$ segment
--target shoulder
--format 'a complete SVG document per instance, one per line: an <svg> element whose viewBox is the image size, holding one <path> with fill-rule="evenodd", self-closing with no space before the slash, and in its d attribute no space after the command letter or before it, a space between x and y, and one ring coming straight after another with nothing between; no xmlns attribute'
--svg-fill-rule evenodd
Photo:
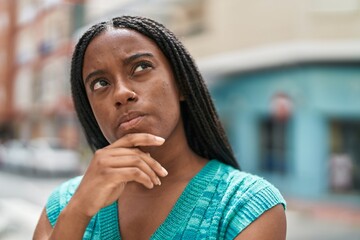
<svg viewBox="0 0 360 240"><path fill-rule="evenodd" d="M262 215L247 227L242 232L237 235L236 240L254 240L258 239L267 240L286 240L286 230L287 226L285 213L283 207L280 205L276 205L262 214Z"/></svg>
<svg viewBox="0 0 360 240"><path fill-rule="evenodd" d="M218 169L213 182L214 186L216 186L216 191L220 196L220 204L224 206L222 216L223 214L223 226L226 230L226 239L231 238L232 239L236 236L264 213L275 206L280 205L284 210L286 207L286 202L278 189L262 177L235 169L232 167L216 161L217 169Z"/></svg>
<svg viewBox="0 0 360 240"><path fill-rule="evenodd" d="M285 206L285 201L282 196L278 189L268 181L262 177L236 169L223 163L216 161L215 163L217 166L217 172L215 178L218 182L217 186L226 194L235 195L237 200L240 198L245 201L247 201L255 197L255 198L261 195L265 196L264 200L265 202L270 201L282 202Z"/></svg>
<svg viewBox="0 0 360 240"><path fill-rule="evenodd" d="M47 202L45 207L48 218L52 226L54 226L58 217L60 213L63 209L68 203L75 192L80 183L82 179L82 176L78 176L67 181L58 186L50 195Z"/></svg>

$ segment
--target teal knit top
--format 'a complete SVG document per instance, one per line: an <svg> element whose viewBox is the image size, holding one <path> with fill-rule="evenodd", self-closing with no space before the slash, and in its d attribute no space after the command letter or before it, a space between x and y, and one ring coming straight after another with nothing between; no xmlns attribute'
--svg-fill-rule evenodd
<svg viewBox="0 0 360 240"><path fill-rule="evenodd" d="M278 190L267 181L257 176L237 170L232 167L215 160L211 160L206 165L188 184L164 222L159 227L152 236L151 239L155 240L170 239L233 239L251 223L267 210L278 204L286 205L285 201ZM119 229L119 220L117 202L114 203L100 210L91 220L86 229L83 239L89 239L96 240L100 239L109 240L117 240L122 238ZM46 205L47 216L52 226L54 226L60 213L72 197L82 178L77 177L60 185L51 195Z"/></svg>

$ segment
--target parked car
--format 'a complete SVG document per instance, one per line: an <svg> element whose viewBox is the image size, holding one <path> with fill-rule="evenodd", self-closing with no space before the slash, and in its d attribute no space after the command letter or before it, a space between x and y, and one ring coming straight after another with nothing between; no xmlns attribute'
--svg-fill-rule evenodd
<svg viewBox="0 0 360 240"><path fill-rule="evenodd" d="M29 142L29 146L33 153L33 163L34 169L37 173L42 174L42 173L54 175L55 174L76 174L80 173L81 166L80 165L80 156L78 152L74 150L63 147L58 139L48 139L43 138L39 139L34 139Z"/></svg>
<svg viewBox="0 0 360 240"><path fill-rule="evenodd" d="M14 140L10 140L3 145L2 154L2 156L3 166L8 169L18 171L28 170L32 170L33 168L32 157L32 153L28 146L27 142L26 141Z"/></svg>
<svg viewBox="0 0 360 240"><path fill-rule="evenodd" d="M20 171L24 171L36 174L47 175L79 174L81 169L80 162L80 156L77 151L69 149L63 147L58 139L48 138L40 138L27 141L12 140L4 144L3 161L4 167L11 170Z"/></svg>

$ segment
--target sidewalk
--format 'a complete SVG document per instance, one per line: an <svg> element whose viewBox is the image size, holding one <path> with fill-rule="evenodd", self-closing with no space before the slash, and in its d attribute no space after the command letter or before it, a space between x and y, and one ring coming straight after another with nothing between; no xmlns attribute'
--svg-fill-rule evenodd
<svg viewBox="0 0 360 240"><path fill-rule="evenodd" d="M41 212L42 208L25 200L17 198L0 198L0 240L21 240L32 239L33 232Z"/></svg>
<svg viewBox="0 0 360 240"><path fill-rule="evenodd" d="M307 201L295 199L288 199L287 202L288 203L287 216L288 229L287 240L335 240L360 240L360 201L358 204L350 205L328 201Z"/></svg>
<svg viewBox="0 0 360 240"><path fill-rule="evenodd" d="M332 202L324 201L311 201L292 199L287 200L288 209L293 211L300 212L303 214L310 215L314 218L321 220L328 220L340 223L356 226L360 228L360 202L356 205L352 205L341 203Z"/></svg>

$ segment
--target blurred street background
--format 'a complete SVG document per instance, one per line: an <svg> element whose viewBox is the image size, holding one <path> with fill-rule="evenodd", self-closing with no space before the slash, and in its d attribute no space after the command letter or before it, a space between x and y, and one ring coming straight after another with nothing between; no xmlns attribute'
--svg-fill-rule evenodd
<svg viewBox="0 0 360 240"><path fill-rule="evenodd" d="M62 182L83 172L91 156L75 114L70 92L69 76L71 56L75 43L84 30L94 23L121 15L140 15L156 19L175 32L193 56L205 78L236 155L243 170L262 176L279 188L287 200L288 240L314 240L360 240L360 0L179 0L0 0L0 240L31 239L38 218L51 191Z"/></svg>

